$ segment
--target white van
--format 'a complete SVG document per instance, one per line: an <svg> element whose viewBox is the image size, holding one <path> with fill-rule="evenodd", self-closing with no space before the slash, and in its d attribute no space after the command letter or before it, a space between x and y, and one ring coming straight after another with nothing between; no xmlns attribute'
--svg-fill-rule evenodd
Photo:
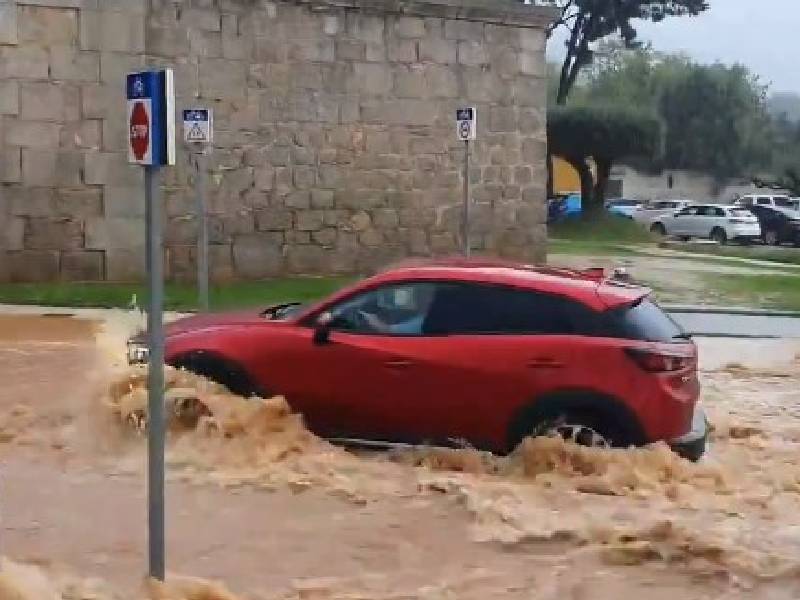
<svg viewBox="0 0 800 600"><path fill-rule="evenodd" d="M800 210L800 201L783 194L751 194L740 197L735 204L742 206L747 207L756 205L794 210Z"/></svg>

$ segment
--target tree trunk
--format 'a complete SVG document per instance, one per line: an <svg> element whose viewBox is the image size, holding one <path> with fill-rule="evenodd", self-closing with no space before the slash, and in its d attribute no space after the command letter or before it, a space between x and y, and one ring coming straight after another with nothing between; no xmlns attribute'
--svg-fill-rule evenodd
<svg viewBox="0 0 800 600"><path fill-rule="evenodd" d="M553 157L548 148L546 157L547 179L547 184L546 191L548 200L555 197L554 192L554 176L553 161Z"/></svg>
<svg viewBox="0 0 800 600"><path fill-rule="evenodd" d="M594 183L591 171L588 165L585 158L564 157L578 173L581 184L581 195L582 209L586 211L595 207L595 200L593 197L593 191Z"/></svg>
<svg viewBox="0 0 800 600"><path fill-rule="evenodd" d="M606 199L606 192L611 173L612 166L612 162L607 159L594 157L597 173L597 180L595 184L593 198L594 203L598 206L602 205Z"/></svg>

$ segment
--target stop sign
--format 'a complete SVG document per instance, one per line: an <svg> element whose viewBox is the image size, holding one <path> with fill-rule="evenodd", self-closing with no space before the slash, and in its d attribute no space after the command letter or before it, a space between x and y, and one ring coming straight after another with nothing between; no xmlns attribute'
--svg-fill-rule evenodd
<svg viewBox="0 0 800 600"><path fill-rule="evenodd" d="M148 153L150 138L150 118L146 107L143 101L135 102L131 113L129 126L130 146L137 161L143 161Z"/></svg>

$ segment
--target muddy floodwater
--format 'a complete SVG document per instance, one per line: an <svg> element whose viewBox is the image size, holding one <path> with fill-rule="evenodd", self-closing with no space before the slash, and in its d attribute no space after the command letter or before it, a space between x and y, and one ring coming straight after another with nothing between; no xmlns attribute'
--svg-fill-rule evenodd
<svg viewBox="0 0 800 600"><path fill-rule="evenodd" d="M697 465L680 460L663 447L609 451L571 447L556 439L527 440L511 457L499 458L470 451L423 451L389 454L355 454L316 438L283 400L243 401L216 385L184 373L168 371L170 434L168 446L167 556L170 575L166 586L146 586L145 444L141 430L147 425L145 373L123 365L125 338L142 320L126 313L98 312L71 316L0 315L0 600L225 599L594 599L644 598L652 600L732 598L789 599L800 595L800 341L700 340L704 402L715 428L709 455Z"/></svg>

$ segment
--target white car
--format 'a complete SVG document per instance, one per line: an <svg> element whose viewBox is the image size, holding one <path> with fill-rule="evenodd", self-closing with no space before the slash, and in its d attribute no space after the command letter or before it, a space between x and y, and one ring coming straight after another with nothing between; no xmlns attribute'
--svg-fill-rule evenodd
<svg viewBox="0 0 800 600"><path fill-rule="evenodd" d="M761 229L757 218L747 209L737 206L731 206L715 204L693 204L673 214L660 217L653 222L650 229L654 233L686 239L695 238L708 238L722 244L734 240L747 243L760 239Z"/></svg>
<svg viewBox="0 0 800 600"><path fill-rule="evenodd" d="M750 194L737 199L736 204L740 206L747 207L756 205L782 209L795 210L800 210L800 203L797 199L781 194L777 195L763 194Z"/></svg>
<svg viewBox="0 0 800 600"><path fill-rule="evenodd" d="M641 224L650 225L658 218L663 216L673 214L693 203L688 200L660 200L651 202L646 205L639 208L633 213L633 219Z"/></svg>

